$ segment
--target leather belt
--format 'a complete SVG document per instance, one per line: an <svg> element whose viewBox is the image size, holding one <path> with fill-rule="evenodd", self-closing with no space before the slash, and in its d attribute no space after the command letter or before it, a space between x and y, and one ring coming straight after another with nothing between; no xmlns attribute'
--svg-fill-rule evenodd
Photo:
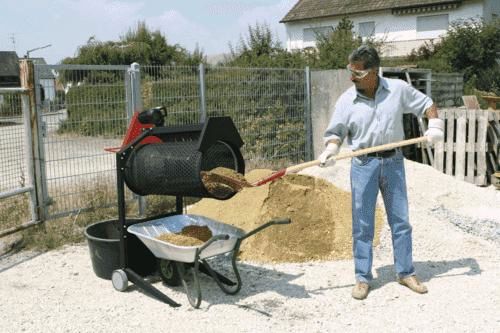
<svg viewBox="0 0 500 333"><path fill-rule="evenodd" d="M377 152L365 154L369 157L373 157L386 158L391 157L398 151L395 149L390 149L392 150L388 150Z"/></svg>

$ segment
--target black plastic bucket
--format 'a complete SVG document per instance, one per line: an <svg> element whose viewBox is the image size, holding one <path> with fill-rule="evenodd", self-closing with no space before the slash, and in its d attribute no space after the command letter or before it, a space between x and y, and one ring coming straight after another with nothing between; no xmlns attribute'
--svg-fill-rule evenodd
<svg viewBox="0 0 500 333"><path fill-rule="evenodd" d="M99 277L105 279L110 279L113 271L120 268L120 235L119 231L121 226L118 220L106 220L87 226L85 230L85 234L89 248L92 265L94 273ZM157 260L151 252L135 235L128 233L126 237L128 253L128 261L127 266L140 275L145 276L152 274L156 270Z"/></svg>

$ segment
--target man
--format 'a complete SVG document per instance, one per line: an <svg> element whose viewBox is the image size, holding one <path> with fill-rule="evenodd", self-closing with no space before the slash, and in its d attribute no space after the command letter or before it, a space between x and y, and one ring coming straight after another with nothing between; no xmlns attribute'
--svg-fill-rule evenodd
<svg viewBox="0 0 500 333"><path fill-rule="evenodd" d="M341 95L335 106L333 115L324 135L326 148L319 158L322 166L335 164L334 156L339 152L339 148L345 139L353 151L374 146L400 141L404 139L403 121L403 113L411 113L419 117L425 115L429 118L428 129L425 134L430 144L443 139L444 122L437 117L437 110L431 99L401 80L385 78L378 76L380 60L376 50L372 46L362 45L350 54L347 68L351 74L351 81L355 84ZM418 293L427 293L427 288L416 278L412 256L412 228L409 222L407 195L403 156L400 148L353 158L351 162L352 222L353 251L356 283L352 291L352 296L356 299L364 299L368 295L370 282L373 277L371 272L373 255L372 248L376 202L379 189L383 198L392 235L394 259L398 282Z"/></svg>

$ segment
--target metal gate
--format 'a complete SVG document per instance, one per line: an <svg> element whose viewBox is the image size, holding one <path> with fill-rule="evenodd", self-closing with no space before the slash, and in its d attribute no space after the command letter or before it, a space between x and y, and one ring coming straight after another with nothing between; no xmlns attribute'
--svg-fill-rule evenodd
<svg viewBox="0 0 500 333"><path fill-rule="evenodd" d="M116 203L115 155L106 151L105 148L120 146L129 118L132 114L137 96L132 96L132 92L135 76L130 66L51 65L35 65L36 102L39 125L38 139L41 144L40 154L41 184L43 195L43 215L46 220L94 207L102 207Z"/></svg>
<svg viewBox="0 0 500 333"><path fill-rule="evenodd" d="M19 88L0 88L0 208L2 213L0 217L0 236L4 236L37 223L39 221L36 209L36 197L33 170L33 157L30 122L30 98L27 89Z"/></svg>

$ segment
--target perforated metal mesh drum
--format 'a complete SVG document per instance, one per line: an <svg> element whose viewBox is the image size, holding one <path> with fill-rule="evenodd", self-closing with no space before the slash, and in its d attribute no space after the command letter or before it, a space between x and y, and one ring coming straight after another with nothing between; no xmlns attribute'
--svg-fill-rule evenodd
<svg viewBox="0 0 500 333"><path fill-rule="evenodd" d="M153 194L160 195L176 195L200 197L210 197L201 180L200 171L208 171L218 167L223 167L241 172L242 168L239 164L239 152L223 141L218 141L202 153L197 150L198 145L196 141L187 141L183 142L169 142L144 145L132 151L126 162L124 172L125 180L129 188L134 192L141 195Z"/></svg>
<svg viewBox="0 0 500 333"><path fill-rule="evenodd" d="M140 195L167 195L201 197L211 197L219 199L227 199L231 194L222 196L214 191L208 192L202 181L201 171L208 171L220 167L231 169L243 174L245 169L244 160L240 151L243 141L230 117L209 117L205 123L194 125L163 127L157 127L150 130L147 135L154 136L162 141L158 143L138 144L132 143L125 149L117 153L117 166L121 171L125 182L132 191Z"/></svg>

